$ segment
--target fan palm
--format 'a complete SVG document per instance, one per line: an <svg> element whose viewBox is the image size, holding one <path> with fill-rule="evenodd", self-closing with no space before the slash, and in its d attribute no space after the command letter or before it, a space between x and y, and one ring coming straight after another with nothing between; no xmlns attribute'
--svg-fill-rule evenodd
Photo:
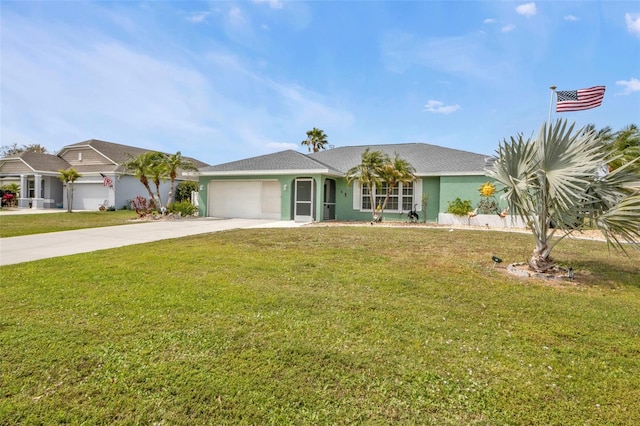
<svg viewBox="0 0 640 426"><path fill-rule="evenodd" d="M623 242L631 243L634 248L640 248L640 194L633 194L631 187L640 184L638 174L633 171L633 161L608 174L604 168L611 152L594 131L579 130L573 133L574 124L567 126L566 120L559 120L553 125L543 124L536 139L525 139L520 135L503 141L498 148L498 157L493 166L487 173L505 188L502 198L506 199L512 210L530 226L536 243L529 265L534 271L543 272L554 269L555 262L550 255L557 242L584 226L584 218L591 218L591 224L603 233L610 245L624 250ZM559 239L552 239L559 230L562 234Z"/></svg>
<svg viewBox="0 0 640 426"><path fill-rule="evenodd" d="M306 132L308 138L304 140L300 143L308 147L309 152L318 152L323 149L325 149L325 145L328 143L326 135L323 130L318 129L314 127L313 129Z"/></svg>
<svg viewBox="0 0 640 426"><path fill-rule="evenodd" d="M73 198L74 183L77 179L81 177L78 171L73 168L65 169L61 169L58 171L60 174L59 178L63 183L67 184L67 212L70 213L72 212Z"/></svg>
<svg viewBox="0 0 640 426"><path fill-rule="evenodd" d="M370 201L372 208L372 214L375 220L375 210L374 187L380 187L382 181L380 173L386 162L385 155L380 151L372 151L368 148L361 154L361 163L353 167L346 172L345 177L348 185L355 180L359 180L360 184L365 186L368 190Z"/></svg>

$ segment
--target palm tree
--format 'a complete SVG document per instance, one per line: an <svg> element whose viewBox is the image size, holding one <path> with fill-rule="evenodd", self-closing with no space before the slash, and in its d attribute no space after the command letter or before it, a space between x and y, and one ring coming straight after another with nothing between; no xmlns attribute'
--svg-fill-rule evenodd
<svg viewBox="0 0 640 426"><path fill-rule="evenodd" d="M385 163L380 172L380 176L383 181L387 183L387 188L386 195L381 207L381 214L386 207L387 203L394 188L399 183L406 184L415 181L415 169L408 161L401 158L396 152L392 161L387 155L385 158Z"/></svg>
<svg viewBox="0 0 640 426"><path fill-rule="evenodd" d="M329 142L327 140L327 135L321 130L314 127L312 130L306 132L307 138L300 143L303 145L307 145L309 152L318 152L321 150L325 149L325 145Z"/></svg>
<svg viewBox="0 0 640 426"><path fill-rule="evenodd" d="M616 169L632 161L640 156L640 131L637 125L631 124L626 127L615 134L610 143L613 150L613 154L608 164L609 164L610 170Z"/></svg>
<svg viewBox="0 0 640 426"><path fill-rule="evenodd" d="M155 207L155 195L154 194L150 187L148 178L151 174L151 169L153 162L153 156L156 155L152 152L147 152L135 157L129 156L129 159L121 165L127 172L132 174L137 178L138 178L148 192L149 196L150 204L154 204L154 205L150 207Z"/></svg>
<svg viewBox="0 0 640 426"><path fill-rule="evenodd" d="M361 154L361 163L353 167L347 171L345 177L348 185L356 179L363 185L367 187L372 208L372 215L375 220L376 218L376 205L374 195L374 187L380 187L382 180L380 174L381 171L386 162L385 155L380 151L372 151L368 148Z"/></svg>
<svg viewBox="0 0 640 426"><path fill-rule="evenodd" d="M74 168L70 168L65 170L63 169L57 170L60 174L59 179L67 185L67 212L70 213L72 212L74 182L82 176Z"/></svg>
<svg viewBox="0 0 640 426"><path fill-rule="evenodd" d="M147 159L149 166L149 176L154 184L156 190L154 202L156 208L161 208L163 205L160 190L160 183L168 178L169 176L167 161L168 156L166 154L155 151L146 153Z"/></svg>
<svg viewBox="0 0 640 426"><path fill-rule="evenodd" d="M175 181L179 170L188 171L197 171L197 168L193 162L182 157L180 150L176 154L170 155L166 157L165 161L170 181L170 188L167 203L167 208L174 200Z"/></svg>
<svg viewBox="0 0 640 426"><path fill-rule="evenodd" d="M559 120L554 124L543 124L536 139L524 140L522 135L505 140L499 146L497 160L487 174L503 186L505 192L502 197L506 199L512 211L519 215L531 228L536 245L529 263L530 268L538 272L546 272L554 269L555 261L550 255L552 250L559 241L584 226L584 218L590 218L592 225L602 232L611 246L624 250L623 240L640 249L640 194L634 194L629 187L640 184L640 177L633 169L633 162L608 173L603 169L611 152L593 131L579 130L573 133L574 123L567 127L567 120ZM560 238L552 240L558 230L562 232Z"/></svg>

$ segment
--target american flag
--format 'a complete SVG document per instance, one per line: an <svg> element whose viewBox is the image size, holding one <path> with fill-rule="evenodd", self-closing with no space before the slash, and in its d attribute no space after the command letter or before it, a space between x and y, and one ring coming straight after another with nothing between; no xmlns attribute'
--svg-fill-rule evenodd
<svg viewBox="0 0 640 426"><path fill-rule="evenodd" d="M567 91L557 91L556 112L566 112L586 110L600 106L603 100L605 91L605 86L597 86L589 88Z"/></svg>
<svg viewBox="0 0 640 426"><path fill-rule="evenodd" d="M108 187L112 187L113 185L112 179L109 177L101 173L100 175L103 177L103 186Z"/></svg>

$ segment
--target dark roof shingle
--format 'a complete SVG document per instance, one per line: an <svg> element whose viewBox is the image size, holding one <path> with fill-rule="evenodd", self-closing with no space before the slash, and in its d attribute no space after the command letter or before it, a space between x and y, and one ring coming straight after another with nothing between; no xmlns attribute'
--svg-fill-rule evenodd
<svg viewBox="0 0 640 426"><path fill-rule="evenodd" d="M288 150L279 152L250 158L208 167L201 168L199 171L205 174L210 173L239 172L269 172L278 171L285 172L295 170L315 171L336 174L340 174L339 171L335 170L330 166L308 156L293 150Z"/></svg>

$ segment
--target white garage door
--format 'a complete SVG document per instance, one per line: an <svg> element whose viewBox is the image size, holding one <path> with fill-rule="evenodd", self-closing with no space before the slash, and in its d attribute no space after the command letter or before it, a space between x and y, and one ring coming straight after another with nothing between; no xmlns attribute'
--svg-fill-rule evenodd
<svg viewBox="0 0 640 426"><path fill-rule="evenodd" d="M73 210L88 210L97 211L100 205L109 198L109 189L101 184L87 183L87 184L75 182L74 186L73 195Z"/></svg>
<svg viewBox="0 0 640 426"><path fill-rule="evenodd" d="M279 181L210 181L208 191L208 213L210 217L272 219L277 220L281 219L281 195Z"/></svg>

